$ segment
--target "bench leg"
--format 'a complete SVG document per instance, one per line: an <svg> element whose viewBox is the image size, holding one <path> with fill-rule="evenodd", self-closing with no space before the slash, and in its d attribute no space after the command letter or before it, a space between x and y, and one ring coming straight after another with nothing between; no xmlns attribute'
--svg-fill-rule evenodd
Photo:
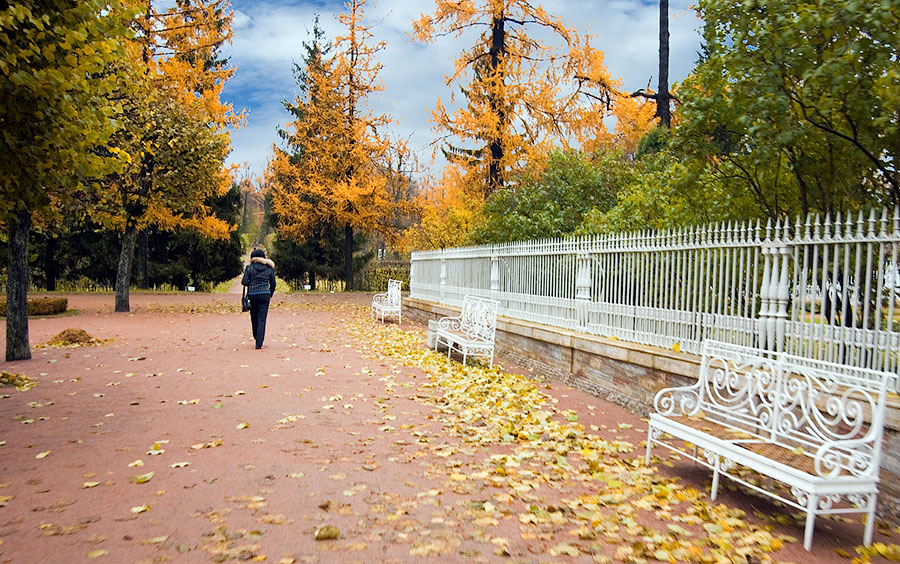
<svg viewBox="0 0 900 564"><path fill-rule="evenodd" d="M807 507L806 509L807 513L804 536L804 547L807 552L811 550L815 518L815 511L817 500L817 496L811 493L807 502Z"/></svg>
<svg viewBox="0 0 900 564"><path fill-rule="evenodd" d="M647 443L645 458L645 465L648 466L650 465L651 454L653 430L653 426L648 426L648 430Z"/></svg>
<svg viewBox="0 0 900 564"><path fill-rule="evenodd" d="M711 501L715 501L717 496L717 491L719 483L720 476L719 469L719 461L717 455L715 464L713 470L712 484L711 491Z"/></svg>
<svg viewBox="0 0 900 564"><path fill-rule="evenodd" d="M866 518L866 522L864 532L864 545L869 547L872 543L874 530L875 516L876 495L870 494L868 497Z"/></svg>

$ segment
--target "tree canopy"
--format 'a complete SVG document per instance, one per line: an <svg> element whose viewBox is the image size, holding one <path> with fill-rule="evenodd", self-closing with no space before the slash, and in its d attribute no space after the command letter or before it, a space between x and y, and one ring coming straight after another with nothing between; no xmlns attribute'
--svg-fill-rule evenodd
<svg viewBox="0 0 900 564"><path fill-rule="evenodd" d="M125 55L124 40L128 35L127 21L131 14L120 2L92 0L75 1L53 0L45 1L26 0L3 4L0 13L0 135L0 222L8 227L10 241L8 267L6 360L30 359L27 312L28 266L28 245L33 214L48 210L51 201L64 202L83 191L100 177L122 166L117 155L99 151L119 126L119 104L111 95L121 79L115 69L115 62Z"/></svg>
<svg viewBox="0 0 900 564"><path fill-rule="evenodd" d="M415 40L430 42L441 36L459 37L468 30L484 30L470 47L464 49L456 59L454 72L446 78L448 86L458 84L463 99L455 110L456 95L451 93L449 106L439 99L431 115L437 130L445 135L448 155L457 160L480 168L478 179L486 195L504 186L515 172L538 155L544 155L555 144L566 144L570 136L581 141L592 139L604 128L602 121L611 106L618 83L612 80L604 64L603 53L590 47L586 39L539 6L525 0L483 0L464 2L436 0L434 14L424 15L413 23ZM537 34L528 34L533 27L550 32L560 44L555 47L537 40ZM454 147L454 138L473 143L475 147Z"/></svg>
<svg viewBox="0 0 900 564"><path fill-rule="evenodd" d="M900 62L896 59L900 38L900 6L896 2L848 1L779 2L702 0L697 7L704 20L705 57L682 87L681 127L674 139L678 145L697 156L707 155L724 181L749 190L769 216L812 211L833 212L857 209L871 203L900 204Z"/></svg>
<svg viewBox="0 0 900 564"><path fill-rule="evenodd" d="M221 99L222 88L235 71L219 55L222 45L231 40L233 15L224 0L177 0L174 5L162 8L150 0L130 0L141 15L132 21L135 28L134 38L128 45L126 64L131 68L133 81L122 85L117 94L124 100L123 126L114 139L110 151L125 155L127 163L123 171L107 177L106 188L90 211L92 220L123 234L116 288L116 311L129 311L129 291L136 234L151 226L166 230L190 228L212 238L227 238L231 227L212 213L207 203L209 198L223 195L231 185L230 171L224 167L224 160L230 151L229 127L238 125L243 117Z"/></svg>

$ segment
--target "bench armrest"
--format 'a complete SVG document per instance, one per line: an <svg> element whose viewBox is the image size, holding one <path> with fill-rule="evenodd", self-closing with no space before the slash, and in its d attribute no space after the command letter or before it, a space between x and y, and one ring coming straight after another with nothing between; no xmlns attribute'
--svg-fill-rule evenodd
<svg viewBox="0 0 900 564"><path fill-rule="evenodd" d="M447 329L456 331L460 331L462 326L462 321L461 317L443 317L438 320L438 329Z"/></svg>
<svg viewBox="0 0 900 564"><path fill-rule="evenodd" d="M830 477L849 474L858 477L870 475L878 472L880 461L876 460L876 452L871 442L864 438L858 439L825 442L815 451L814 464L815 471L819 476Z"/></svg>
<svg viewBox="0 0 900 564"><path fill-rule="evenodd" d="M701 402L703 395L702 378L696 383L689 386L665 388L659 391L654 398L654 408L656 412L662 415L671 415L677 411L679 415L694 415L699 411Z"/></svg>

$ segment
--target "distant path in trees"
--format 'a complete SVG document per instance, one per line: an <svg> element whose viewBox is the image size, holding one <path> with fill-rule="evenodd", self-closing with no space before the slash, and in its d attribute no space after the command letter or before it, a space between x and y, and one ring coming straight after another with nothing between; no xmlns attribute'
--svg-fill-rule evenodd
<svg viewBox="0 0 900 564"><path fill-rule="evenodd" d="M226 293L230 295L239 294L243 294L243 288L241 282L242 277L243 273L243 268L242 272L234 279L231 287ZM248 252L243 258L243 265L245 266L249 264L250 256Z"/></svg>

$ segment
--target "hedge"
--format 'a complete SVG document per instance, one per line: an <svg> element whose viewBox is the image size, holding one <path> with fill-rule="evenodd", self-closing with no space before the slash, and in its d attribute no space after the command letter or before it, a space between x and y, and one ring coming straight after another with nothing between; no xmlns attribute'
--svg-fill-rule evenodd
<svg viewBox="0 0 900 564"><path fill-rule="evenodd" d="M68 303L67 298L48 297L46 298L34 298L28 299L27 306L28 316L37 316L54 315L66 312ZM0 316L6 317L6 301L5 299L0 302Z"/></svg>

